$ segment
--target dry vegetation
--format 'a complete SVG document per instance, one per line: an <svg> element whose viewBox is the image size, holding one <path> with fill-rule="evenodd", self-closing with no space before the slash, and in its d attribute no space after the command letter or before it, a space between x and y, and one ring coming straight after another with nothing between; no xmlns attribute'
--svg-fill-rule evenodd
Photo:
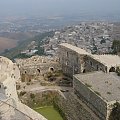
<svg viewBox="0 0 120 120"><path fill-rule="evenodd" d="M0 37L0 52L5 51L3 50L8 49L16 47L18 41L16 40L6 38L2 37Z"/></svg>

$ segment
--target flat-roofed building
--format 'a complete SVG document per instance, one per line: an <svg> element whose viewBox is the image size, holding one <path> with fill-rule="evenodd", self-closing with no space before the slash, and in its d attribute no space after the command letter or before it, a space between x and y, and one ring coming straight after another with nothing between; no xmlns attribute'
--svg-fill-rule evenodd
<svg viewBox="0 0 120 120"><path fill-rule="evenodd" d="M118 65L119 67L120 65L120 57L117 55L112 55L108 54L102 55L98 55L92 54L88 52L83 49L77 47L66 43L63 43L59 45L59 53L58 53L61 66L62 66L63 73L64 73L72 77L75 74L88 72L95 71L102 71L106 73L111 72L115 72Z"/></svg>
<svg viewBox="0 0 120 120"><path fill-rule="evenodd" d="M102 71L107 73L111 72L115 72L117 67L120 66L120 57L117 55L113 55L107 54L109 55L92 55L86 56L84 69L85 69L86 72L97 71Z"/></svg>
<svg viewBox="0 0 120 120"><path fill-rule="evenodd" d="M83 74L78 74L74 75L73 86L75 94L77 95L79 99L83 101L91 110L101 118L101 120L107 120L110 114L112 107L113 104L117 102L120 102L120 77L115 74L117 73L111 73L107 74L101 71L96 71L98 72L94 72Z"/></svg>

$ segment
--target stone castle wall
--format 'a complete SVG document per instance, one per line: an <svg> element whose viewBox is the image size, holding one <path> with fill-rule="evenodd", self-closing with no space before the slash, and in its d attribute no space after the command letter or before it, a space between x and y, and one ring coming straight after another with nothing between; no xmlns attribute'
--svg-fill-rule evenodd
<svg viewBox="0 0 120 120"><path fill-rule="evenodd" d="M0 93L5 95L5 96L15 100L16 101L18 101L18 98L16 90L16 86L15 86L17 81L20 79L20 72L16 64L12 63L12 61L7 58L1 56L0 59Z"/></svg>
<svg viewBox="0 0 120 120"><path fill-rule="evenodd" d="M78 74L82 72L82 73L94 71L102 71L107 73L108 72L114 72L116 71L116 67L119 66L120 62L120 60L119 56L115 55L108 55L110 54L106 55L107 54L101 55L94 55L90 53L86 52L79 48L68 44L67 45L65 44L67 46L61 45L59 47L58 56L60 60L60 64L62 65L63 74L64 73L72 77L74 74ZM112 60L114 61L111 61Z"/></svg>
<svg viewBox="0 0 120 120"><path fill-rule="evenodd" d="M85 71L87 72L96 71L100 71L107 72L107 70L105 66L106 65L104 65L101 63L97 61L91 57L90 56L86 56L85 60L86 58L85 63Z"/></svg>
<svg viewBox="0 0 120 120"><path fill-rule="evenodd" d="M77 98L74 94L70 93L67 97L66 99L60 95L58 95L58 98L56 102L60 109L64 112L67 119L68 120L100 120L99 118L94 115L93 115L84 107L82 103L81 104Z"/></svg>
<svg viewBox="0 0 120 120"><path fill-rule="evenodd" d="M59 108L59 110L63 111L61 112L65 114L65 118L68 120L102 120L100 119L94 114L92 113L91 115L91 111L87 109L86 108L82 102L82 101L80 102L76 95L74 93L70 92L66 92L65 94L60 92L61 91L50 91L48 90L46 91L34 93L36 97L34 99L37 104L37 101L41 102L40 103L40 105L44 104L44 102L46 102L45 104L50 103L48 104L52 103L53 100ZM30 103L31 106L30 98L25 96L24 103L25 101L27 105L28 104ZM46 100L45 99L47 98L45 97L46 95L50 97Z"/></svg>
<svg viewBox="0 0 120 120"><path fill-rule="evenodd" d="M68 75L72 77L74 75L72 74L77 74L82 72L84 69L84 59L85 55L80 55L74 51L70 49L60 46L59 45L60 49L58 54L59 54L60 63L62 67L63 73L66 73L64 74Z"/></svg>
<svg viewBox="0 0 120 120"><path fill-rule="evenodd" d="M19 101L16 89L16 83L20 78L20 72L16 64L15 64L10 60L7 58L0 56L0 120L31 120L35 119L42 120L48 120L45 118L40 114L39 114L33 110L23 104Z"/></svg>
<svg viewBox="0 0 120 120"><path fill-rule="evenodd" d="M48 72L52 71L56 71L61 70L61 67L57 59L58 58L50 58L46 56L33 56L33 57L26 59L16 59L16 62L20 69L21 74L34 75L42 75Z"/></svg>
<svg viewBox="0 0 120 120"><path fill-rule="evenodd" d="M60 63L62 67L63 73L64 73L72 77L75 74L83 73L87 72L96 71L102 70L102 71L106 72L106 66L92 58L90 55L87 55L83 54L83 55L76 52L71 49L61 46L59 46L59 55Z"/></svg>
<svg viewBox="0 0 120 120"><path fill-rule="evenodd" d="M60 67L59 63L50 63L46 64L48 63L45 63L41 64L27 66L22 66L20 69L21 74L25 74L34 75L42 75L52 70L55 71L61 70L61 65Z"/></svg>
<svg viewBox="0 0 120 120"><path fill-rule="evenodd" d="M75 77L74 80L74 84L73 82L74 86L74 91L75 93L79 98L80 99L93 111L102 119L100 120L106 120L107 112L107 102L103 100L100 96L101 95L97 95L96 91L91 90L90 87L84 84L78 80L77 81Z"/></svg>

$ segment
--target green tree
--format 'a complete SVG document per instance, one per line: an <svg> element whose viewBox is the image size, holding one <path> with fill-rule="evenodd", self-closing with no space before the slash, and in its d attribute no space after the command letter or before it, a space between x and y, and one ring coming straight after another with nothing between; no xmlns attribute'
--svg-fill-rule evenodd
<svg viewBox="0 0 120 120"><path fill-rule="evenodd" d="M31 93L30 94L30 98L33 99L35 98L35 94Z"/></svg>
<svg viewBox="0 0 120 120"><path fill-rule="evenodd" d="M120 52L120 40L114 40L112 45L113 53L115 54L119 52Z"/></svg>
<svg viewBox="0 0 120 120"><path fill-rule="evenodd" d="M116 102L113 106L113 108L109 118L109 120L120 120L120 103Z"/></svg>

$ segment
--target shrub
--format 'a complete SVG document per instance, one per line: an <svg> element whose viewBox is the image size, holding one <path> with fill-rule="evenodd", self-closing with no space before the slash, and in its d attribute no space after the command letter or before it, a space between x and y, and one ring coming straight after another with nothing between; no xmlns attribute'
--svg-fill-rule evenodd
<svg viewBox="0 0 120 120"><path fill-rule="evenodd" d="M109 117L109 120L120 120L120 103L116 102L113 106L112 112L111 113Z"/></svg>
<svg viewBox="0 0 120 120"><path fill-rule="evenodd" d="M30 98L33 99L35 98L35 95L32 93L30 93Z"/></svg>
<svg viewBox="0 0 120 120"><path fill-rule="evenodd" d="M22 96L26 94L26 92L25 91L21 91L20 94L20 96Z"/></svg>
<svg viewBox="0 0 120 120"><path fill-rule="evenodd" d="M117 75L120 76L120 67L117 67L116 70Z"/></svg>

